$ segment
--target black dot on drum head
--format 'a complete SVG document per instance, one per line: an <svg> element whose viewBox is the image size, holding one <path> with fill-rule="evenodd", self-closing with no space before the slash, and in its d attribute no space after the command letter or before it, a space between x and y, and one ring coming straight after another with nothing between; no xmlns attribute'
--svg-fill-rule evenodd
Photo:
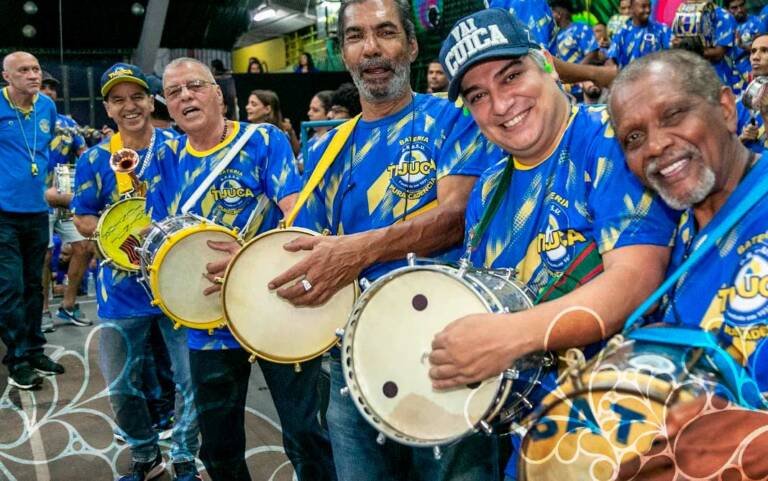
<svg viewBox="0 0 768 481"><path fill-rule="evenodd" d="M419 311L423 311L427 307L428 303L427 297L421 294L416 294L412 299L412 305L415 310Z"/></svg>
<svg viewBox="0 0 768 481"><path fill-rule="evenodd" d="M384 382L383 388L382 390L384 395L388 398L393 398L397 395L398 391L398 387L397 386L394 382L389 381L385 383Z"/></svg>
<svg viewBox="0 0 768 481"><path fill-rule="evenodd" d="M467 384L467 388L472 389L472 390L477 389L480 385L482 383L478 382L473 383Z"/></svg>

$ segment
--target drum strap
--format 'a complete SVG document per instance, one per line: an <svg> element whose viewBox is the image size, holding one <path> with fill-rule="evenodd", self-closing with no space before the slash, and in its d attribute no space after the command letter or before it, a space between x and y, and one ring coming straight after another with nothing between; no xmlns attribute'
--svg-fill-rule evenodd
<svg viewBox="0 0 768 481"><path fill-rule="evenodd" d="M256 131L256 126L252 124L246 127L243 133L227 152L226 156L219 161L209 174L182 206L181 211L182 214L187 214L189 211L226 167L229 165L236 155L241 151L245 144Z"/></svg>
<svg viewBox="0 0 768 481"><path fill-rule="evenodd" d="M469 253L477 248L509 188L514 168L514 161L512 157L508 157L506 165L503 171L499 182L495 188L491 199L488 205L484 211L479 221L470 231L467 251L465 255L468 257Z"/></svg>
<svg viewBox="0 0 768 481"><path fill-rule="evenodd" d="M707 331L669 326L654 326L636 330L625 336L632 340L694 348L699 348L704 350L732 393L736 396L735 402L742 406L757 409L766 409L766 403L756 383L746 370L742 368L728 352L719 345L714 335Z"/></svg>
<svg viewBox="0 0 768 481"><path fill-rule="evenodd" d="M645 312L651 309L654 305L669 289L673 287L683 274L687 272L693 265L700 261L709 250L716 245L717 241L724 238L733 227L762 199L768 194L768 182L762 181L753 182L748 192L733 208L729 214L717 225L710 224L712 227L702 242L691 252L689 257L666 279L662 285L645 300L628 318L622 330L625 334L640 320Z"/></svg>
<svg viewBox="0 0 768 481"><path fill-rule="evenodd" d="M603 272L603 265L602 258L595 242L591 241L578 253L564 271L557 276L553 277L551 281L542 289L533 304L535 304L556 299L565 295L593 279L594 277Z"/></svg>
<svg viewBox="0 0 768 481"><path fill-rule="evenodd" d="M301 208L306 202L311 194L320 182L346 143L361 116L359 113L358 115L337 127L335 135L325 150L318 163L307 182L300 192L296 202L292 210L286 217L283 224L287 227L291 227Z"/></svg>

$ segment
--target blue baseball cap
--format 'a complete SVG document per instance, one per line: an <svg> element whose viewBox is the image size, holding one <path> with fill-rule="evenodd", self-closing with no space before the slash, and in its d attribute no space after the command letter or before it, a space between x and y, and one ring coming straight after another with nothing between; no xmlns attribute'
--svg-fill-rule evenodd
<svg viewBox="0 0 768 481"><path fill-rule="evenodd" d="M134 65L125 63L116 63L104 72L101 78L101 85L100 90L103 97L106 97L111 88L120 83L125 82L129 82L137 84L149 91L149 86L145 75L142 73L140 68Z"/></svg>
<svg viewBox="0 0 768 481"><path fill-rule="evenodd" d="M462 78L468 69L479 62L491 59L525 56L531 49L541 48L531 38L529 31L515 16L505 9L497 8L483 9L461 19L454 25L442 46L440 53L440 61L449 78L448 99L455 100L459 95Z"/></svg>

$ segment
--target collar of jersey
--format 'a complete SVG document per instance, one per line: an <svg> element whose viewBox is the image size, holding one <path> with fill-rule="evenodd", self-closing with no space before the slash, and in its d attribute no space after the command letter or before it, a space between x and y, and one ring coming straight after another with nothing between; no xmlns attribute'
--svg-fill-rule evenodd
<svg viewBox="0 0 768 481"><path fill-rule="evenodd" d="M202 151L198 151L191 146L188 138L184 149L191 155L195 157L206 157L230 144L238 134L240 129L240 122L234 121L232 123L233 128L224 140L208 150Z"/></svg>
<svg viewBox="0 0 768 481"><path fill-rule="evenodd" d="M517 170L532 170L548 160L560 145L565 134L569 129L579 110L578 105L574 104L571 107L571 111L566 126L560 134L557 140L546 154L542 158L540 161L532 165L527 165L520 163L513 155L514 168Z"/></svg>
<svg viewBox="0 0 768 481"><path fill-rule="evenodd" d="M385 117L379 119L368 121L365 120L361 117L357 124L356 128L370 129L389 124L402 118L410 113L416 108L416 102L420 95L421 94L414 93L410 102L400 110Z"/></svg>
<svg viewBox="0 0 768 481"><path fill-rule="evenodd" d="M7 87L4 87L2 90L4 98L5 98L11 108L17 110L22 114L27 115L33 111L39 96L39 94L35 94L32 101L32 106L28 109L23 109L15 105L11 100L7 91Z"/></svg>

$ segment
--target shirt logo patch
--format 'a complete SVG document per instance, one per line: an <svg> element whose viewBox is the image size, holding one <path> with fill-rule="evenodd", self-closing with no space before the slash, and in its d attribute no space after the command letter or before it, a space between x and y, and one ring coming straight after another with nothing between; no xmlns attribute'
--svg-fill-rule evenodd
<svg viewBox="0 0 768 481"><path fill-rule="evenodd" d="M428 137L418 137L414 139L404 139L400 142L401 148L397 164L391 165L387 167L390 177L390 190L398 197L402 199L414 200L419 199L430 192L436 186L436 166L435 161L429 158Z"/></svg>
<svg viewBox="0 0 768 481"><path fill-rule="evenodd" d="M213 198L213 200L221 205L225 212L230 213L238 213L243 209L250 198L256 197L251 189L243 186L238 179L243 177L239 171L226 170L218 184L211 187L209 193Z"/></svg>
<svg viewBox="0 0 768 481"><path fill-rule="evenodd" d="M569 227L569 220L566 213L560 205L553 201L548 201L545 207L547 222L545 230L536 236L536 246L543 262L551 271L562 271L569 265L574 256L575 245L581 242L585 242L585 237L579 232Z"/></svg>
<svg viewBox="0 0 768 481"><path fill-rule="evenodd" d="M739 264L739 269L733 285L721 288L718 292L718 299L720 303L720 309L729 324L737 326L746 326L765 319L768 314L768 244L761 242L746 251Z"/></svg>
<svg viewBox="0 0 768 481"><path fill-rule="evenodd" d="M48 134L50 131L50 123L48 119L41 119L38 124L39 124L40 132L41 130L44 134Z"/></svg>

